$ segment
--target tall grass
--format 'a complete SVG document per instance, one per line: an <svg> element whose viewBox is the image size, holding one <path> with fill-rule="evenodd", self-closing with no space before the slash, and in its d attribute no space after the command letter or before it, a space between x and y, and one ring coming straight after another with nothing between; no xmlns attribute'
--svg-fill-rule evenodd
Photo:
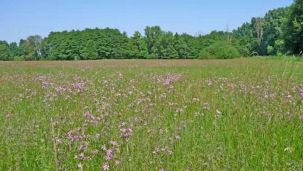
<svg viewBox="0 0 303 171"><path fill-rule="evenodd" d="M253 59L217 60L200 61L196 60L167 61L137 60L106 61L58 62L0 62L0 170L303 170L303 98L300 93L303 88L303 63L292 60Z"/></svg>

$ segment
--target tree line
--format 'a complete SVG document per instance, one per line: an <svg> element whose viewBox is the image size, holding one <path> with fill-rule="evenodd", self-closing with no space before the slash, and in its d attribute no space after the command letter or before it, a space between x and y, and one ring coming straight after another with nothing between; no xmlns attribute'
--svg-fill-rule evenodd
<svg viewBox="0 0 303 171"><path fill-rule="evenodd" d="M303 51L303 0L295 0L293 4L289 7L271 10L263 17L255 17L238 28L231 32L227 31L213 31L206 35L201 35L193 36L185 33L180 34L162 30L159 26L146 27L143 35L137 30L131 37L117 29L106 28L104 29L97 28L93 29L77 30L58 32L51 32L46 38L36 35L30 36L26 39L21 39L19 43L8 43L5 41L0 41L0 60L84 60L107 59L128 59L132 58L141 59L173 59L196 58L203 58L207 59L216 58L223 59L252 56L257 55L302 55Z"/></svg>

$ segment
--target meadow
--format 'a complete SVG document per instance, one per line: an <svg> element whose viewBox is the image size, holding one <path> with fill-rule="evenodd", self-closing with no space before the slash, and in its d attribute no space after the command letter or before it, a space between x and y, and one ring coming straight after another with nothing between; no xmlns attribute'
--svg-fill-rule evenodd
<svg viewBox="0 0 303 171"><path fill-rule="evenodd" d="M303 62L284 59L239 58L228 60L111 60L89 61L63 61L0 62L0 170L134 170L169 171L180 170L184 171L207 170L303 170Z"/></svg>

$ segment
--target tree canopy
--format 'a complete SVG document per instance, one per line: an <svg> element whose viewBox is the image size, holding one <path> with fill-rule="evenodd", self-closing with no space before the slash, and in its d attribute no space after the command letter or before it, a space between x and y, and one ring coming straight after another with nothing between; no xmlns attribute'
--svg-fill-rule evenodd
<svg viewBox="0 0 303 171"><path fill-rule="evenodd" d="M212 31L210 34L193 36L185 33L180 34L162 30L160 26L147 26L144 30L143 34L137 30L131 37L117 29L107 28L101 28L55 32L51 32L47 37L43 38L39 35L29 36L28 38L20 40L19 44L14 42L9 44L5 41L0 41L0 60L11 60L15 59L22 60L84 60L107 59L128 59L132 58L143 59L164 59L197 58L205 59L212 58L218 58L222 59L258 55L303 55L303 0L295 0L293 4L289 7L271 10L263 17L253 17L250 22L246 22L241 26L231 32L227 31Z"/></svg>
<svg viewBox="0 0 303 171"><path fill-rule="evenodd" d="M289 15L287 19L286 25L284 30L285 46L288 53L294 54L298 54L302 55L303 51L303 0L295 0L294 4L290 7L290 11Z"/></svg>

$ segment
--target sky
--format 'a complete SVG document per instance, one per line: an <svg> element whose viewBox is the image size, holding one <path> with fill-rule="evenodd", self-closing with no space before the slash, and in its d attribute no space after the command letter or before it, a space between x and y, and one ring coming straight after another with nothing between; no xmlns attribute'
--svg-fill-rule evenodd
<svg viewBox="0 0 303 171"><path fill-rule="evenodd" d="M24 39L31 35L40 35L45 38L51 31L80 30L87 28L106 28L104 27L116 28L127 33L128 35L132 35L137 30L142 32L146 26L160 25L163 30L181 33L188 33L193 35L202 34L206 34L214 30L231 30L236 28L253 17L257 17L264 16L268 10L280 7L289 6L294 0L0 0L0 40L5 40L9 42L18 42L22 38Z"/></svg>

